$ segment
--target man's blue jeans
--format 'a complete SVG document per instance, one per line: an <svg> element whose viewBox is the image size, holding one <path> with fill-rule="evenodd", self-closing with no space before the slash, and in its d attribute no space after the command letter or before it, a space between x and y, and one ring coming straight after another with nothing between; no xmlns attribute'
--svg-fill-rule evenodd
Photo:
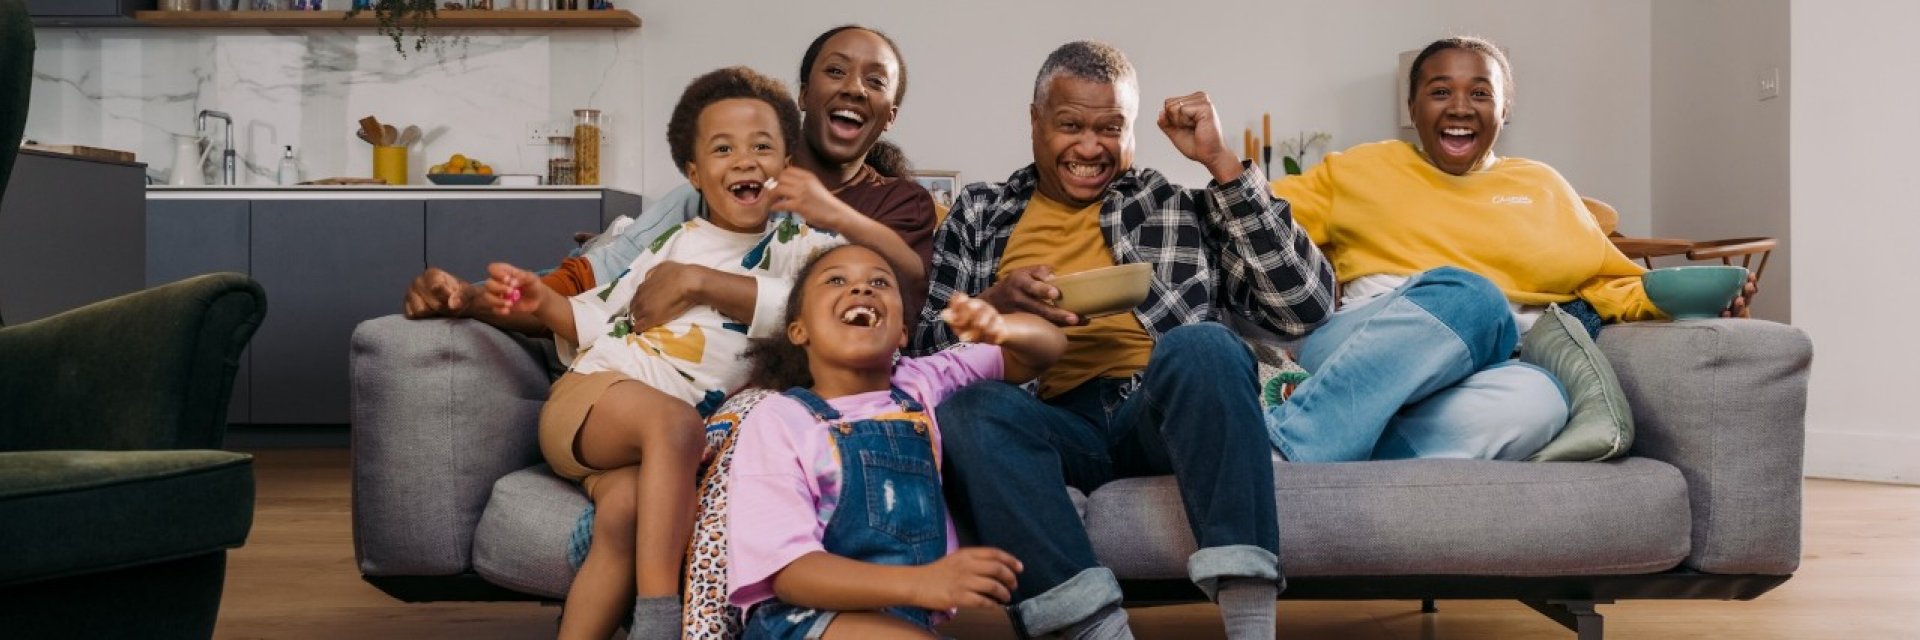
<svg viewBox="0 0 1920 640"><path fill-rule="evenodd" d="M1258 403L1253 355L1236 335L1217 323L1182 326L1159 337L1140 385L1122 399L1122 380L1097 379L1046 401L1003 382L983 382L962 389L937 408L947 462L947 487L955 516L976 529L982 543L1007 550L1025 565L1011 609L1017 628L1028 635L1052 634L1121 600L1118 583L1111 571L1098 565L1085 529L1065 490L1068 485L1090 493L1108 481L1129 477L1172 474L1177 478L1184 507L1200 550L1189 559L1188 576L1211 597L1222 578L1279 579L1277 518L1271 459Z"/></svg>
<svg viewBox="0 0 1920 640"><path fill-rule="evenodd" d="M1272 442L1290 462L1323 462L1416 458L1521 459L1539 450L1565 425L1569 407L1563 390L1547 371L1509 359L1519 336L1504 294L1486 278L1449 266L1417 274L1393 292L1338 312L1304 341L1299 364L1312 374L1285 403L1267 410L1267 426Z"/></svg>

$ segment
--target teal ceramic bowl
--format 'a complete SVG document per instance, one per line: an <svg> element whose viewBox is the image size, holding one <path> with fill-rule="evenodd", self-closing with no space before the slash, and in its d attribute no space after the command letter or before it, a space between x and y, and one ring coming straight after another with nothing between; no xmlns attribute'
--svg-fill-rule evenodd
<svg viewBox="0 0 1920 640"><path fill-rule="evenodd" d="M1689 266L1654 269L1643 274L1644 288L1652 303L1662 311L1677 320L1718 317L1741 290L1747 278L1747 270L1742 266Z"/></svg>

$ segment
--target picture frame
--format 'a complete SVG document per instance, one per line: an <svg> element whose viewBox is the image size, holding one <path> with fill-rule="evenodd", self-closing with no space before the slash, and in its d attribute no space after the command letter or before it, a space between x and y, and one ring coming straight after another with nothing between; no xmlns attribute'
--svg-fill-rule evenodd
<svg viewBox="0 0 1920 640"><path fill-rule="evenodd" d="M936 206L943 208L950 208L956 198L959 184L957 171L935 170L917 170L912 172L913 179L933 195Z"/></svg>

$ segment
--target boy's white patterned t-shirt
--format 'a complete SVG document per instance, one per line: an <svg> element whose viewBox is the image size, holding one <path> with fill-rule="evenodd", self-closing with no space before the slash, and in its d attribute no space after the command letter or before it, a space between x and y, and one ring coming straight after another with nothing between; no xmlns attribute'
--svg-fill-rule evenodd
<svg viewBox="0 0 1920 640"><path fill-rule="evenodd" d="M613 281L571 298L580 348L556 339L560 357L579 373L613 371L643 381L698 408L703 416L719 405L724 396L742 385L751 368L743 357L750 337L772 335L785 327L785 302L795 274L813 254L846 242L835 234L813 229L788 216L775 216L764 233L741 233L725 230L704 219L691 220L662 235ZM652 269L666 262L693 264L756 279L757 290L753 322L744 324L707 305L695 305L674 318L656 327L632 327L630 306L636 291Z"/></svg>

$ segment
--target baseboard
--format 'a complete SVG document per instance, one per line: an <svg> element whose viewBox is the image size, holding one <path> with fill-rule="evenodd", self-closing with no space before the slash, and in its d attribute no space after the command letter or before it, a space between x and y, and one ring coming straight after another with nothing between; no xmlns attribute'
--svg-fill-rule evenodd
<svg viewBox="0 0 1920 640"><path fill-rule="evenodd" d="M350 431L346 425L262 425L236 424L229 425L225 438L225 447L234 450L246 451L263 449L346 448L350 446Z"/></svg>
<svg viewBox="0 0 1920 640"><path fill-rule="evenodd" d="M1905 435L1877 434L1811 430L1807 433L1805 473L1808 477L1920 485L1920 437Z"/></svg>

